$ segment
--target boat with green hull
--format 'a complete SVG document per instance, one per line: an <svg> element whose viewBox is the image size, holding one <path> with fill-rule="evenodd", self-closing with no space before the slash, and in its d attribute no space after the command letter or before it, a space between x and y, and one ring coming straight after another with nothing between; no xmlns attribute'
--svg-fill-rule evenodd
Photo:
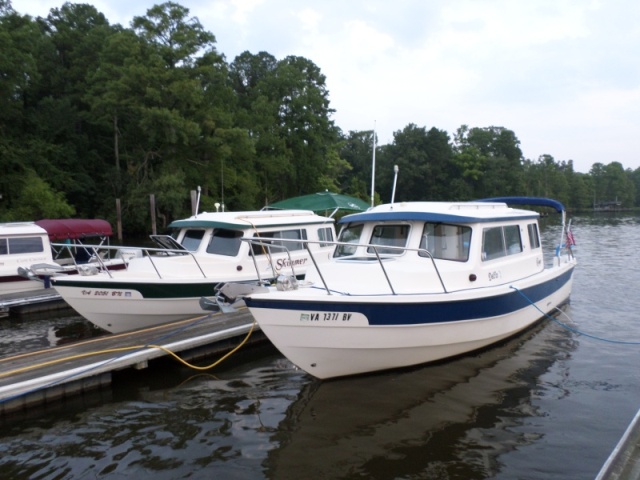
<svg viewBox="0 0 640 480"><path fill-rule="evenodd" d="M334 221L306 210L265 211L203 213L172 223L173 235L152 235L159 248L143 248L127 247L126 251L135 253L128 259L126 270L116 272L93 271L83 275L52 279L53 285L67 303L90 322L111 333L118 333L185 319L201 315L200 298L213 295L215 287L228 282L266 284L281 274L292 275L301 279L312 261L304 241L315 240L314 258L322 262L332 257L334 247L330 242L335 239ZM241 239L261 238L259 248Z"/></svg>

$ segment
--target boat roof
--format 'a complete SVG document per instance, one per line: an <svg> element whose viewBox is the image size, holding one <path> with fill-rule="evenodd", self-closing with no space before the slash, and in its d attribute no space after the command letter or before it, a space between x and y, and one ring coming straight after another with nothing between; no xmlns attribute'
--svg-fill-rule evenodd
<svg viewBox="0 0 640 480"><path fill-rule="evenodd" d="M28 235L41 235L47 233L42 228L38 226L33 222L11 222L7 223L0 223L0 235L5 236Z"/></svg>
<svg viewBox="0 0 640 480"><path fill-rule="evenodd" d="M38 226L44 229L48 234L51 240L79 239L91 237L96 237L111 236L113 233L111 225L108 221L100 219L44 219L33 222Z"/></svg>
<svg viewBox="0 0 640 480"><path fill-rule="evenodd" d="M333 224L334 220L329 218L318 215L309 210L264 210L260 211L220 212L204 212L186 219L176 220L169 225L170 228L215 228L238 229L246 229L260 227L299 226L311 224Z"/></svg>
<svg viewBox="0 0 640 480"><path fill-rule="evenodd" d="M510 220L534 219L539 217L538 213L530 210L514 209L508 206L505 202L484 200L468 202L404 202L380 205L372 208L366 212L349 215L342 218L338 223L346 223L362 221L408 221L413 220L444 223L481 223Z"/></svg>
<svg viewBox="0 0 640 480"><path fill-rule="evenodd" d="M51 241L71 239L79 239L93 237L98 237L111 236L113 233L110 223L105 220L97 219L43 219L33 222L13 222L0 224L0 234L5 235L40 235L47 234Z"/></svg>
<svg viewBox="0 0 640 480"><path fill-rule="evenodd" d="M512 205L519 205L538 206L554 208L559 214L565 211L564 205L560 202L556 200L542 197L515 196L510 196L508 197L496 197L477 200L475 201L484 202L500 202Z"/></svg>

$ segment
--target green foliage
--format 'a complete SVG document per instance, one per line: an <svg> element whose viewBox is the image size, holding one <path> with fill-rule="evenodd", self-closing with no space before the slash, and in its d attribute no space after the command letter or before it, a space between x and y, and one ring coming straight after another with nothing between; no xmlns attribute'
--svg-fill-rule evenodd
<svg viewBox="0 0 640 480"><path fill-rule="evenodd" d="M520 143L514 132L503 127L470 128L464 124L458 129L454 138L454 149L455 153L454 162L465 183L459 185L461 192L474 191L474 198L500 195L520 195L525 187L523 179L523 162L522 153L519 147Z"/></svg>
<svg viewBox="0 0 640 480"><path fill-rule="evenodd" d="M0 216L6 219L77 215L115 220L115 200L120 199L125 230L130 236L149 233L149 196L154 194L160 226L190 213L190 191L202 186L201 210L215 211L215 203L224 203L226 210L256 209L279 200L326 189L346 193L370 202L374 131L343 132L334 124L325 75L311 60L296 55L278 59L267 52L243 52L230 63L216 50L215 39L183 5L171 1L152 6L143 16L133 18L130 28L109 24L104 15L88 4L63 3L45 18L33 18L16 13L9 0L0 0L0 108ZM397 200L464 200L497 195L537 195L558 198L572 208L590 208L594 201L620 200L624 206L640 206L640 169L632 172L616 162L595 164L589 174L574 173L572 161L558 161L548 154L534 160L524 159L516 133L504 127L460 127L451 139L446 131L409 124L395 133L392 143L376 147L375 203L390 200L394 179L394 165L398 165Z"/></svg>
<svg viewBox="0 0 640 480"><path fill-rule="evenodd" d="M4 215L3 221L30 221L48 218L67 218L75 215L75 208L67 203L65 199L64 193L52 189L50 185L33 171L29 171L24 179L22 183L21 192L15 200L13 208Z"/></svg>
<svg viewBox="0 0 640 480"><path fill-rule="evenodd" d="M338 179L346 177L352 169L351 165L345 160L341 158L337 149L332 149L326 153L326 172L319 177L318 182L318 190L320 191L327 190L332 192L341 191L339 184Z"/></svg>

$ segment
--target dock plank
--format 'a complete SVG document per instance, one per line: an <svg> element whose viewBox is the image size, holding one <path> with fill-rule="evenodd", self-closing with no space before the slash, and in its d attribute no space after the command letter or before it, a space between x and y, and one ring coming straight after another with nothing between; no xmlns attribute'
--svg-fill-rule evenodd
<svg viewBox="0 0 640 480"><path fill-rule="evenodd" d="M204 348L210 353L228 351L236 345L252 330L253 341L264 341L264 336L245 307L234 313L212 314L142 330L120 334L113 334L19 355L0 358L0 413L7 413L103 386L111 381L111 372L128 368L145 368L150 361L169 355L162 347L188 360L203 355ZM232 338L235 342L232 347L229 343Z"/></svg>
<svg viewBox="0 0 640 480"><path fill-rule="evenodd" d="M48 288L39 290L17 293L0 295L0 318L13 314L19 315L27 313L56 310L63 308L70 308L54 288Z"/></svg>

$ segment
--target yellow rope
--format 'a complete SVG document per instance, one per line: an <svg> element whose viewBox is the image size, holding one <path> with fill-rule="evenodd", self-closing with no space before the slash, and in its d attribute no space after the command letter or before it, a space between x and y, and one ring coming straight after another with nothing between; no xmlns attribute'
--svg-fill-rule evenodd
<svg viewBox="0 0 640 480"><path fill-rule="evenodd" d="M68 349L70 345L62 345L60 346L52 347L42 350L38 350L12 356L0 358L0 363L8 361L14 361L18 359L24 358L41 354L45 354L59 350ZM102 336L82 341L76 342L72 345L76 346L102 342L106 339L111 339L130 336L132 332L131 331L118 334L109 334L109 337ZM170 324L173 327L185 324L194 323L207 316L217 316L222 314L219 312L174 322ZM159 325L138 330L134 333L149 332L161 329L166 329L168 325L167 324Z"/></svg>
<svg viewBox="0 0 640 480"><path fill-rule="evenodd" d="M138 350L146 348L154 348L159 349L172 356L186 366L195 370L202 371L213 368L218 365L238 350L247 342L253 331L256 323L254 320L247 334L242 342L211 365L203 367L190 364L180 357L174 352L163 346L159 345L142 345L117 348L79 354L21 368L6 372L0 373L0 378L60 363L76 359L88 357L103 354L116 353L133 350Z"/></svg>
<svg viewBox="0 0 640 480"><path fill-rule="evenodd" d="M223 361L233 354L238 350L244 345L251 335L255 326L256 322L254 320L247 334L242 342L211 365L205 366L197 366L189 363L177 355L177 354L162 346L154 345L147 345L150 347L157 348L162 350L166 353L172 356L181 363L190 368L199 371L204 371L213 368L218 365Z"/></svg>

